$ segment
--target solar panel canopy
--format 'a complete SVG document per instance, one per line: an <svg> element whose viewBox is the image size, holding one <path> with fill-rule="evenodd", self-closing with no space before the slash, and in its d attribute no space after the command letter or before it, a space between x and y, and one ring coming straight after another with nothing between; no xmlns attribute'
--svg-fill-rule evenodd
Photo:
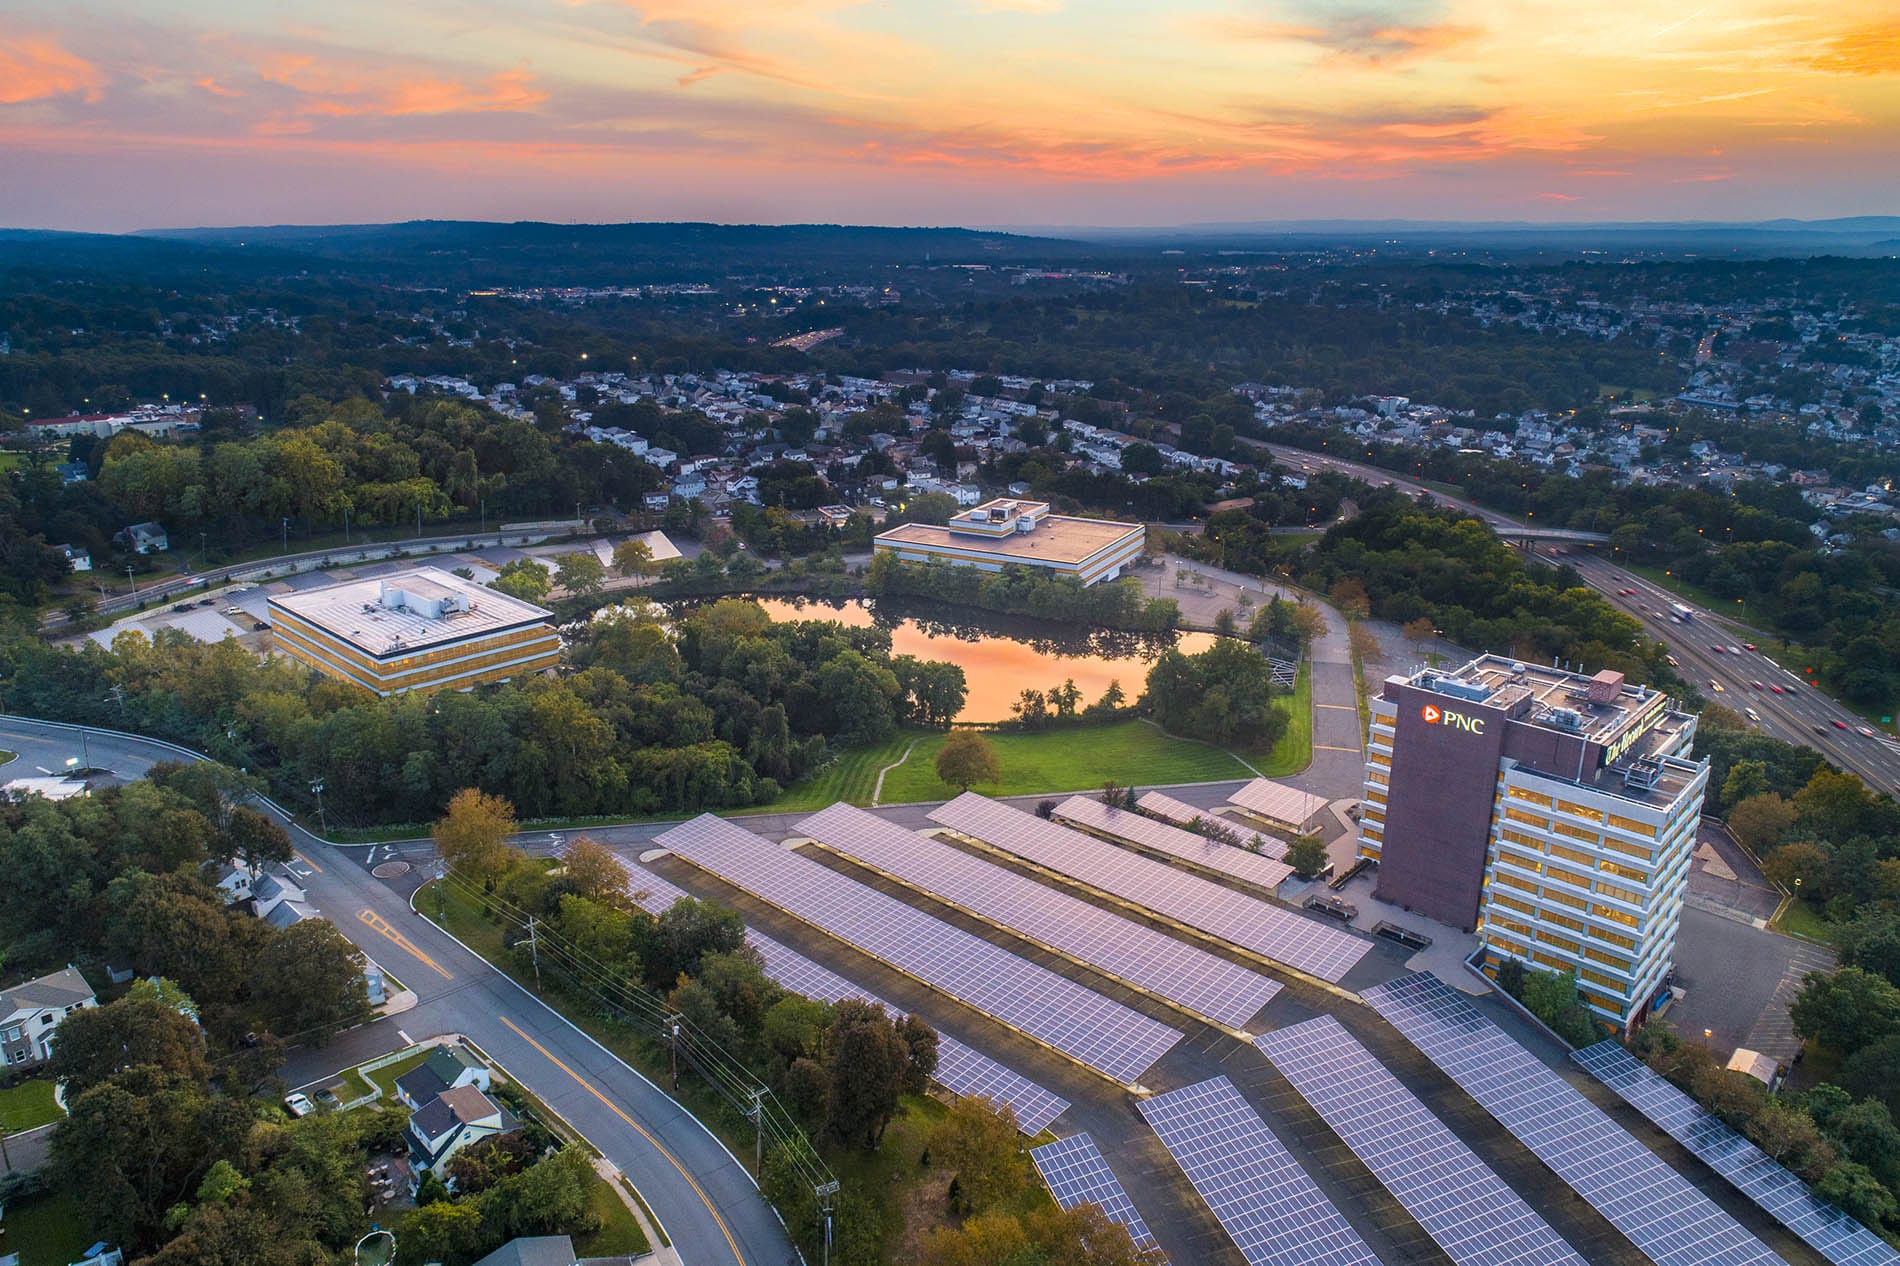
<svg viewBox="0 0 1900 1266"><path fill-rule="evenodd" d="M1067 1210L1085 1202L1098 1205L1108 1217L1126 1228L1138 1249L1152 1249L1156 1243L1145 1222L1088 1133L1084 1132L1031 1150L1030 1156L1052 1197L1060 1208Z"/></svg>
<svg viewBox="0 0 1900 1266"><path fill-rule="evenodd" d="M1280 984L1243 966L1039 882L850 805L836 804L795 824L793 829L834 851L995 924L1014 931L1062 955L1232 1029L1243 1026L1282 989Z"/></svg>
<svg viewBox="0 0 1900 1266"><path fill-rule="evenodd" d="M1250 1266L1358 1266L1379 1260L1227 1078L1219 1077L1140 1101L1138 1108Z"/></svg>
<svg viewBox="0 0 1900 1266"><path fill-rule="evenodd" d="M1134 812L1105 805L1095 796L1074 795L1053 810L1057 819L1104 834L1111 835L1145 849L1172 857L1191 865L1272 890L1294 873L1291 867L1276 859L1284 854L1285 842L1262 837L1262 854L1226 844Z"/></svg>
<svg viewBox="0 0 1900 1266"><path fill-rule="evenodd" d="M1368 940L1283 907L1228 889L1207 879L973 793L966 793L930 812L930 819L959 833L1279 963L1328 982L1336 982L1372 948Z"/></svg>
<svg viewBox="0 0 1900 1266"><path fill-rule="evenodd" d="M1606 1041L1572 1054L1572 1059L1684 1146L1836 1266L1883 1266L1900 1262L1900 1253L1859 1221L1815 1195L1808 1185L1686 1094L1637 1059L1615 1041Z"/></svg>
<svg viewBox="0 0 1900 1266"><path fill-rule="evenodd" d="M1194 819L1212 816L1211 810L1202 809L1159 791L1149 791L1141 795L1136 802L1137 807L1161 819L1183 827Z"/></svg>
<svg viewBox="0 0 1900 1266"><path fill-rule="evenodd" d="M1254 1039L1256 1046L1458 1266L1585 1266L1585 1261L1537 1214L1332 1016L1323 1016Z"/></svg>
<svg viewBox="0 0 1900 1266"><path fill-rule="evenodd" d="M1229 795L1229 802L1259 817L1299 829L1324 808L1327 802L1324 798L1266 778L1256 778Z"/></svg>
<svg viewBox="0 0 1900 1266"><path fill-rule="evenodd" d="M952 1093L962 1097L979 1096L1011 1108L1020 1131L1033 1139L1070 1107L1068 1101L948 1034L938 1031L938 1065L933 1079ZM863 987L748 926L746 941L760 953L767 977L793 993L832 1004L848 998L881 1005L894 1015L903 1011ZM644 911L657 916L686 894L671 883L642 869L629 867L633 899Z"/></svg>
<svg viewBox="0 0 1900 1266"><path fill-rule="evenodd" d="M787 851L708 813L660 834L654 843L729 883L1122 1084L1131 1085L1182 1037L1179 1031L883 893L853 881L807 857Z"/></svg>
<svg viewBox="0 0 1900 1266"><path fill-rule="evenodd" d="M1744 1266L1778 1262L1782 1259L1551 1069L1480 1014L1469 1001L1429 974L1415 973L1361 992L1363 999L1659 1266Z"/></svg>

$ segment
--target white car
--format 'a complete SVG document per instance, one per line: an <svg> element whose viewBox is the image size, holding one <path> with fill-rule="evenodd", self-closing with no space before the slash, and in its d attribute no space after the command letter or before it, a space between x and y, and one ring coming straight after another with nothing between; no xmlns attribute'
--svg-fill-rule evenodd
<svg viewBox="0 0 1900 1266"><path fill-rule="evenodd" d="M1724 692L1724 688L1718 680L1710 678L1709 683L1713 692L1718 693Z"/></svg>
<svg viewBox="0 0 1900 1266"><path fill-rule="evenodd" d="M1748 719L1753 723L1759 724L1761 719L1758 713L1752 708L1745 708L1744 711Z"/></svg>
<svg viewBox="0 0 1900 1266"><path fill-rule="evenodd" d="M300 1092L294 1092L285 1098L284 1104L294 1117L301 1118L310 1114L315 1110L315 1106L311 1099Z"/></svg>

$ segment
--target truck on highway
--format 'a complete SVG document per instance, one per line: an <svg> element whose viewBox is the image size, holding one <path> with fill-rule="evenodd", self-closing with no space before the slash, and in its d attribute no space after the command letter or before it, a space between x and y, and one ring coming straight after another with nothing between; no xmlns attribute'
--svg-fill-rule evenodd
<svg viewBox="0 0 1900 1266"><path fill-rule="evenodd" d="M1692 621L1694 613L1692 608L1682 603L1671 603L1670 609L1671 617L1677 621L1687 623Z"/></svg>

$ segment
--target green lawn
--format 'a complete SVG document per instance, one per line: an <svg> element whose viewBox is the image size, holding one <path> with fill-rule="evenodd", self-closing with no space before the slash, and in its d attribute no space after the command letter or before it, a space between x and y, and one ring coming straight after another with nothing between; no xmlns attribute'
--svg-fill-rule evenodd
<svg viewBox="0 0 1900 1266"><path fill-rule="evenodd" d="M7 1204L0 1222L0 1254L18 1253L23 1266L64 1266L76 1259L96 1238L88 1231L81 1208L68 1196L47 1194Z"/></svg>
<svg viewBox="0 0 1900 1266"><path fill-rule="evenodd" d="M886 743L842 752L829 764L812 776L790 787L777 800L760 807L761 811L817 810L838 801L869 805L878 772L884 767L898 760L917 734L902 733Z"/></svg>
<svg viewBox="0 0 1900 1266"><path fill-rule="evenodd" d="M1811 904L1805 901L1797 900L1789 903L1775 925L1779 930L1831 945L1835 941L1836 926Z"/></svg>
<svg viewBox="0 0 1900 1266"><path fill-rule="evenodd" d="M1290 718L1287 731L1265 759L1250 761L1264 776L1278 777L1302 771L1312 762L1313 726L1312 688L1309 662L1302 660L1297 671L1295 690L1292 696L1279 702Z"/></svg>
<svg viewBox="0 0 1900 1266"><path fill-rule="evenodd" d="M380 1089L385 1102L393 1103L397 1102L395 1084L398 1079L421 1065L434 1050L434 1046L424 1046L402 1059L376 1069L364 1071L359 1074Z"/></svg>
<svg viewBox="0 0 1900 1266"><path fill-rule="evenodd" d="M10 1134L22 1133L57 1121L64 1115L55 1100L53 1081L35 1078L23 1081L0 1091L0 1125Z"/></svg>
<svg viewBox="0 0 1900 1266"><path fill-rule="evenodd" d="M576 1255L582 1258L636 1256L649 1252L651 1247L633 1215L608 1182L601 1178L588 1190L586 1211L600 1222L596 1231L573 1238Z"/></svg>
<svg viewBox="0 0 1900 1266"><path fill-rule="evenodd" d="M11 751L0 749L0 765L4 765L11 762L17 758L17 753Z"/></svg>
<svg viewBox="0 0 1900 1266"><path fill-rule="evenodd" d="M1091 790L1110 780L1129 785L1158 785L1251 778L1253 773L1231 753L1204 743L1176 738L1139 719L1033 733L996 732L987 734L1002 772L1001 784L972 788L986 795L1016 795ZM938 780L933 763L945 736L940 733L919 735L908 759L886 776L880 803L889 804L945 799L956 791ZM1310 754L1310 711L1305 740Z"/></svg>

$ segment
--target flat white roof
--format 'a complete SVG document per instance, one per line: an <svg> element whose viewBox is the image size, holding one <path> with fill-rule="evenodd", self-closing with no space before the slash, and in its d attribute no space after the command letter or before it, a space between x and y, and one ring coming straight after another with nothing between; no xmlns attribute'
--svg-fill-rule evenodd
<svg viewBox="0 0 1900 1266"><path fill-rule="evenodd" d="M1300 828L1325 807L1326 799L1265 778L1257 778L1236 791L1229 797L1229 803L1262 818Z"/></svg>
<svg viewBox="0 0 1900 1266"><path fill-rule="evenodd" d="M270 608L289 613L376 658L390 658L552 619L549 611L433 567L420 567L316 589L270 596ZM471 609L434 618L406 609L391 609L380 604L385 585L419 596L465 596Z"/></svg>

